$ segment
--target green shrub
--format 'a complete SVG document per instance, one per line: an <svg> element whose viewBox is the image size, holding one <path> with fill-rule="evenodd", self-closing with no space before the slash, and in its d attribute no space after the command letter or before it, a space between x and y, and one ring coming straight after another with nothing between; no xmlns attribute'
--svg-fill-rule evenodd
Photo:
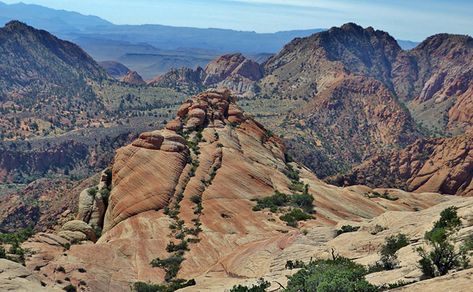
<svg viewBox="0 0 473 292"><path fill-rule="evenodd" d="M194 214L201 214L203 209L203 207L202 203L198 203L194 209Z"/></svg>
<svg viewBox="0 0 473 292"><path fill-rule="evenodd" d="M297 227L298 220L299 221L303 221L311 219L313 219L313 217L300 209L292 209L290 212L285 214L281 216L280 217L281 220L285 221L288 226Z"/></svg>
<svg viewBox="0 0 473 292"><path fill-rule="evenodd" d="M385 193L381 194L377 192L371 192L373 193L365 194L368 198L381 198L392 201L395 201L399 199L398 197L391 197L388 192L383 192Z"/></svg>
<svg viewBox="0 0 473 292"><path fill-rule="evenodd" d="M64 291L69 292L76 292L77 290L77 288L71 284L70 284L63 288Z"/></svg>
<svg viewBox="0 0 473 292"><path fill-rule="evenodd" d="M306 212L308 213L312 213L313 211L313 203L314 199L312 195L309 194L304 192L303 194L295 194L291 196L290 195L291 205L302 209Z"/></svg>
<svg viewBox="0 0 473 292"><path fill-rule="evenodd" d="M197 195L193 195L190 199L194 204L199 204L203 201L202 200L201 196Z"/></svg>
<svg viewBox="0 0 473 292"><path fill-rule="evenodd" d="M166 250L171 253L172 252L181 251L185 251L189 250L187 241L183 240L178 244L174 244L176 243L171 242L167 245Z"/></svg>
<svg viewBox="0 0 473 292"><path fill-rule="evenodd" d="M95 185L95 187L89 188L87 191L87 192L90 196L95 197L98 191L98 189Z"/></svg>
<svg viewBox="0 0 473 292"><path fill-rule="evenodd" d="M299 260L294 261L290 260L288 260L287 262L286 260L285 268L290 270L300 268L304 268L305 266L304 262L303 262Z"/></svg>
<svg viewBox="0 0 473 292"><path fill-rule="evenodd" d="M33 229L30 227L26 227L28 228L20 229L13 233L8 233L0 234L0 243L9 244L20 244L27 240L29 238L34 234Z"/></svg>
<svg viewBox="0 0 473 292"><path fill-rule="evenodd" d="M473 234L469 234L471 235L468 235L465 239L463 244L462 247L465 251L469 251L473 250Z"/></svg>
<svg viewBox="0 0 473 292"><path fill-rule="evenodd" d="M286 166L285 175L292 181L296 181L296 182L300 181L299 171L298 171L293 168L291 164L287 164Z"/></svg>
<svg viewBox="0 0 473 292"><path fill-rule="evenodd" d="M340 228L342 229L337 230L337 236L344 233L354 232L358 230L361 227L357 226L345 225Z"/></svg>
<svg viewBox="0 0 473 292"><path fill-rule="evenodd" d="M108 188L103 188L100 190L100 194L106 203L107 201L108 203L110 194L110 189Z"/></svg>
<svg viewBox="0 0 473 292"><path fill-rule="evenodd" d="M6 252L3 246L0 246L0 258L6 258Z"/></svg>
<svg viewBox="0 0 473 292"><path fill-rule="evenodd" d="M439 228L446 228L450 230L454 230L460 227L461 225L461 221L457 214L457 210L458 208L452 206L443 210L440 214L440 218L434 225L434 229Z"/></svg>
<svg viewBox="0 0 473 292"><path fill-rule="evenodd" d="M439 220L434 225L433 229L425 233L425 238L427 243L430 247L430 251L426 251L424 248L420 247L417 250L421 258L419 261L419 265L423 273L424 277L431 278L439 275L441 276L446 274L451 270L455 268L464 267L468 266L468 259L467 252L464 247L457 251L453 242L452 237L459 229L461 226L461 221L457 214L457 207L449 207L441 212Z"/></svg>
<svg viewBox="0 0 473 292"><path fill-rule="evenodd" d="M393 269L398 266L398 262L396 252L403 247L407 246L409 243L407 236L403 234L396 234L398 235L386 237L384 245L381 247L380 252L381 258L381 262L384 269L389 270Z"/></svg>
<svg viewBox="0 0 473 292"><path fill-rule="evenodd" d="M285 291L290 292L307 292L311 291L324 292L329 292L338 291L342 292L361 291L366 292L377 291L377 288L366 281L364 277L367 273L366 269L361 265L355 263L348 259L339 257L333 260L322 260L311 262L295 274L289 277L289 280Z"/></svg>
<svg viewBox="0 0 473 292"><path fill-rule="evenodd" d="M240 285L235 286L229 291L232 292L265 292L267 288L268 288L272 285L267 281L266 281L263 279L259 279L257 284L250 287L248 287Z"/></svg>
<svg viewBox="0 0 473 292"><path fill-rule="evenodd" d="M390 290L401 287L411 284L416 282L417 281L412 281L408 282L406 281L400 280L394 283L386 284L385 284L379 287L380 291L385 291Z"/></svg>
<svg viewBox="0 0 473 292"><path fill-rule="evenodd" d="M259 211L263 209L269 208L272 213L277 212L280 207L291 206L303 209L306 213L313 213L313 204L314 198L309 193L297 194L289 195L276 191L274 195L260 199L257 199L257 205L252 209L255 211Z"/></svg>
<svg viewBox="0 0 473 292"><path fill-rule="evenodd" d="M162 268L166 271L165 277L165 281L169 282L170 281L174 278L175 278L177 274L184 259L183 254L183 252L179 252L165 259L163 259L157 258L151 261L151 266L156 267Z"/></svg>
<svg viewBox="0 0 473 292"><path fill-rule="evenodd" d="M290 190L294 192L303 192L305 187L304 183L300 181L292 181L290 186L289 187Z"/></svg>
<svg viewBox="0 0 473 292"><path fill-rule="evenodd" d="M196 283L194 279L188 280L188 281L180 279L176 280L174 280L169 283L166 285L160 284L156 284L140 282L135 282L133 285L133 291L138 292L173 292L180 289L191 286L194 286Z"/></svg>
<svg viewBox="0 0 473 292"><path fill-rule="evenodd" d="M257 205L252 209L255 211L259 211L263 209L268 208L272 210L276 209L276 210L280 207L286 206L288 204L290 200L288 195L280 192L276 191L274 195L260 199L257 199Z"/></svg>

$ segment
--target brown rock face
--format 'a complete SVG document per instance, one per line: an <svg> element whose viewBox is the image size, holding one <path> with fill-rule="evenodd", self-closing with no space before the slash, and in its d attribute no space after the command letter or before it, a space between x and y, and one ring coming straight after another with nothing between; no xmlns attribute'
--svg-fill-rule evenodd
<svg viewBox="0 0 473 292"><path fill-rule="evenodd" d="M122 82L129 83L127 84L134 85L142 85L146 84L146 83L139 74L135 71L130 71L129 73L122 78Z"/></svg>
<svg viewBox="0 0 473 292"><path fill-rule="evenodd" d="M417 141L404 149L387 155L376 156L357 167L349 174L334 179L333 181L339 184L361 184L403 188L409 191L420 192L435 192L452 195L473 196L473 135L472 132L452 138L430 139Z"/></svg>
<svg viewBox="0 0 473 292"><path fill-rule="evenodd" d="M414 113L424 118L424 122L431 123L441 118L445 115L448 119L435 122L445 129L452 131L458 130L463 131L473 124L472 114L473 100L473 39L468 36L440 34L428 38L413 50L401 53L394 64L392 73L394 88L400 97L412 102L418 108Z"/></svg>
<svg viewBox="0 0 473 292"><path fill-rule="evenodd" d="M219 57L208 64L205 69L199 67L195 70L187 68L175 69L162 76L156 78L150 84L157 86L177 88L191 92L199 91L203 88L208 88L225 87L230 89L234 94L239 95L250 96L255 94L254 89L256 82L262 78L264 73L261 65L254 61L248 59L238 52L237 54L230 54Z"/></svg>
<svg viewBox="0 0 473 292"><path fill-rule="evenodd" d="M57 235L39 234L23 245L35 252L27 260L26 265L50 287L64 287L67 281L87 291L128 291L131 284L137 281L160 283L165 279L165 270L149 265L152 260L176 255L170 248L181 241L175 226L181 226L189 250L184 252L184 259L176 277L185 279L196 278L198 285L196 289L211 288L221 291L247 279L255 279L273 273L273 267L282 272L285 261L294 255L293 251L299 249L302 242L306 242L305 246L314 246L333 238L335 225L342 220L358 221L377 216L389 210L411 211L426 208L447 199L437 194L413 195L399 190L389 190L390 196L396 196L398 200L370 199L365 195L373 190L367 187L338 188L321 182L308 170L294 163L289 164L285 158L285 149L280 139L274 136L240 109L228 91L213 90L194 96L179 109L178 115L185 127L177 133L168 129L143 134L133 143L118 150L112 168L112 189L105 217L103 234L95 244L86 240L79 245L72 245L69 250L64 251L65 240ZM300 223L299 227L324 235L306 238L297 228L289 227L280 218L280 214L267 211L254 211L255 199L271 196L276 190L290 194L293 182L288 176L290 170L297 172L315 200L316 212L315 219ZM80 228L64 226L66 230L88 232L87 224L76 222ZM187 123L194 118L204 122L196 127ZM66 272L56 272L60 265ZM212 284L208 279L216 279ZM62 237L80 234L67 234Z"/></svg>

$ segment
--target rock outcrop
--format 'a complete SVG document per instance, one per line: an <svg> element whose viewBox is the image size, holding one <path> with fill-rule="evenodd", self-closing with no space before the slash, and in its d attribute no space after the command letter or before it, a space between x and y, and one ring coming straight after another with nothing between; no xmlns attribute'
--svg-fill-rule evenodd
<svg viewBox="0 0 473 292"><path fill-rule="evenodd" d="M221 56L209 63L204 70L200 67L194 70L187 68L176 69L172 70L164 75L156 78L150 84L157 86L176 88L182 90L193 92L206 88L227 87L235 94L241 96L252 96L256 93L255 88L256 82L260 80L264 74L263 67L256 62L245 57L239 53Z"/></svg>
<svg viewBox="0 0 473 292"><path fill-rule="evenodd" d="M26 258L26 265L49 287L62 287L70 283L86 291L128 291L131 284L138 281L159 283L170 277L164 269L149 264L154 258L183 257L175 277L186 279L196 278L198 289L225 290L236 284L262 277L285 276L284 264L287 259L308 258L320 252L320 245L333 239L337 225L344 221L363 222L381 215L387 211L400 211L410 214L451 199L432 193L413 194L397 190L382 190L361 186L342 188L328 185L318 179L306 168L287 161L283 143L237 106L233 97L225 90L212 90L192 97L179 108L176 119L169 122L165 129L144 133L131 144L118 150L112 168L111 191L102 235L95 244L85 222L73 222L65 225L63 230L73 230L87 237L78 244L71 244L70 238L49 234L38 234L23 245L34 253ZM316 211L314 219L298 223L296 227L288 226L280 217L282 211L254 211L255 200L271 196L276 192L293 193L295 184L306 185L306 190L313 197ZM388 198L371 198L368 194L374 192L388 192ZM184 242L187 247L181 255L174 250ZM302 228L312 236L303 235ZM63 267L59 273L57 267Z"/></svg>
<svg viewBox="0 0 473 292"><path fill-rule="evenodd" d="M363 184L371 186L379 186L401 188L415 192L435 192L444 194L466 196L473 196L473 133L471 132L452 138L424 139L417 141L404 149L387 154L373 157L354 169L348 174L339 176L330 180L339 185Z"/></svg>
<svg viewBox="0 0 473 292"><path fill-rule="evenodd" d="M132 85L145 85L146 83L140 75L135 71L129 71L122 79L121 78L122 82Z"/></svg>
<svg viewBox="0 0 473 292"><path fill-rule="evenodd" d="M20 264L4 259L0 259L0 291L12 291L25 292L36 291L40 292L53 291L61 291L60 289L52 288L47 288L42 285L40 280L30 271Z"/></svg>

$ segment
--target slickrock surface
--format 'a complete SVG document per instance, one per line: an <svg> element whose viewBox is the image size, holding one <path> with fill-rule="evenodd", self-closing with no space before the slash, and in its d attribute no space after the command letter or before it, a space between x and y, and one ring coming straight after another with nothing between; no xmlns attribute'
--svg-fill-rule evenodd
<svg viewBox="0 0 473 292"><path fill-rule="evenodd" d="M60 289L52 288L46 288L42 286L40 280L34 276L32 272L27 270L25 267L17 263L4 259L0 259L0 291L8 291L27 292L36 291L40 292L53 291L61 291Z"/></svg>
<svg viewBox="0 0 473 292"><path fill-rule="evenodd" d="M72 240L57 235L40 233L23 245L35 252L26 259L26 267L50 287L63 287L70 282L82 291L129 291L131 283L138 281L161 283L165 273L162 268L153 268L149 263L156 258L165 258L170 255L165 249L171 241L177 243L170 227L176 223L169 211L176 203L180 206L177 217L186 229L194 229L196 220L201 223L202 231L195 236L200 241L190 244L177 277L185 279L196 278L197 286L187 289L222 291L238 283L255 281L260 277L281 281L288 272L283 268L286 261L327 255L332 246L341 254L351 257L372 257L376 255L376 248L366 249L368 239L359 238L347 239L335 238L335 230L343 222L370 227L377 220L386 225L389 230L372 238L377 247L385 236L400 230L411 224L415 230L423 230L434 220L438 210L428 208L437 204L472 204L470 199L456 199L432 193L413 194L397 190L372 189L364 186L342 188L329 185L319 180L308 169L286 161L284 147L280 140L236 106L228 91L215 90L202 93L185 102L178 111L176 119L164 129L143 134L131 144L118 150L112 169L112 189L108 203L102 235L94 245L92 237L66 248ZM276 214L267 210L253 211L254 199L270 196L277 190L288 194L291 181L286 175L290 164L299 172L302 182L308 185L309 192L315 199L315 219L299 223L299 228L288 227ZM368 198L367 194L373 192L385 192L398 199ZM196 213L194 199L197 194L202 200L202 214ZM384 222L384 217L396 223L398 219L411 221L398 225ZM354 244L346 245L347 240Z"/></svg>

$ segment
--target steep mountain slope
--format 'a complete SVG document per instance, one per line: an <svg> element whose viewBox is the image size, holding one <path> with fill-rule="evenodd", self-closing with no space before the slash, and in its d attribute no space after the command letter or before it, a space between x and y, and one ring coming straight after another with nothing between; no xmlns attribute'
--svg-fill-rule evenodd
<svg viewBox="0 0 473 292"><path fill-rule="evenodd" d="M349 169L375 154L402 148L424 135L446 136L462 134L472 125L471 106L473 100L471 68L473 64L472 37L442 34L429 38L410 51L403 51L389 34L369 28L364 29L356 24L346 24L339 28L333 28L306 38L296 39L290 43L278 54L269 59L264 65L265 75L258 84L260 88L258 96L263 99L244 101L246 109L271 121L268 125L278 133L284 134L289 140L290 153L298 160L303 162L323 178ZM371 108L374 104L387 105L382 115L375 115ZM296 100L290 104L285 99Z"/></svg>
<svg viewBox="0 0 473 292"><path fill-rule="evenodd" d="M34 252L26 257L26 267L48 287L62 288L70 284L86 291L128 291L135 281L160 283L194 278L189 291L210 289L224 291L235 284L267 277L275 286L277 282L285 283L285 276L293 272L283 268L287 260L307 260L312 257L327 257L333 247L342 255L370 263L374 261L377 246L388 236L402 230L417 240L422 231L428 229L442 208L448 205L462 206L461 214L467 214L473 203L471 198L451 198L432 193L412 194L397 190L375 190L362 186L339 188L323 183L304 167L287 161L282 142L239 108L227 91L212 90L192 97L179 108L176 118L168 123L165 129L144 133L131 144L118 150L112 168L112 177L110 186L100 183L92 195L97 205L107 199L101 195L104 189L111 188L104 219L102 235L95 244L91 225L97 222L81 216L80 206L77 220L66 223L57 234L40 233L23 245ZM271 196L277 191L312 199L301 205L284 206L273 210L255 208L257 201ZM420 274L412 262L405 262L406 269L395 271L388 282L392 282L409 277L419 278ZM335 238L335 228L348 222L362 227L358 232ZM305 221L290 223L283 215L299 207L307 211ZM385 232L371 232L381 223L388 228ZM386 192L386 197L369 197L374 192ZM372 281L384 281L377 275L373 275ZM82 244L72 244L67 251L63 247L78 241ZM412 258L415 253L411 250L407 258ZM441 206L415 212L436 205ZM151 266L152 261L159 266Z"/></svg>
<svg viewBox="0 0 473 292"><path fill-rule="evenodd" d="M268 60L265 64L266 75L262 82L262 92L275 94L279 97L292 98L312 98L317 94L323 91L339 78L340 74L352 74L375 78L383 82L388 87L390 83L391 65L402 50L394 39L387 33L369 28L365 29L353 23L348 23L339 28L335 27L307 38L296 39L286 45L282 51Z"/></svg>
<svg viewBox="0 0 473 292"><path fill-rule="evenodd" d="M283 122L283 126L286 131L285 137L289 139L290 153L296 160L301 161L315 171L320 178L331 172L335 173L345 170L348 165L355 165L368 158L374 153L384 151L388 149L404 146L414 141L419 134L410 115L381 82L369 78L344 76L318 94L301 109L294 110L291 116ZM292 127L302 131L304 136L293 132Z"/></svg>
<svg viewBox="0 0 473 292"><path fill-rule="evenodd" d="M472 104L473 94L473 38L468 36L440 34L428 38L414 49L400 55L393 67L393 81L395 85L395 90L399 97L409 101L415 117L427 127L438 132L448 131L454 133L462 132L473 124L473 108Z"/></svg>
<svg viewBox="0 0 473 292"><path fill-rule="evenodd" d="M358 164L371 155L389 148L403 147L412 142L420 135L409 112L400 102L393 91L391 65L402 51L395 40L387 33L370 28L366 29L351 23L302 39L296 39L290 43L278 54L269 59L264 65L265 76L259 83L260 91L259 96L269 105L280 104L281 109L271 118L276 120L271 128L287 137L291 155L311 168L320 178L347 170L352 166ZM263 102L249 101L248 109L253 108L256 114L265 115ZM283 100L294 100L295 106L285 106Z"/></svg>
<svg viewBox="0 0 473 292"><path fill-rule="evenodd" d="M307 38L295 40L289 44L277 55L271 58L265 65L266 76L262 81L262 91L268 95L275 94L284 98L292 97L311 98L322 91L334 81L341 72L375 78L382 82L399 98L409 106L414 117L426 127L441 134L446 132L457 133L462 132L472 124L471 108L472 92L473 38L466 36L442 34L430 37L410 51L402 51L394 39L385 32L375 30L370 27L365 29L354 24L346 24L339 28L334 28Z"/></svg>
<svg viewBox="0 0 473 292"><path fill-rule="evenodd" d="M123 82L131 85L145 85L146 83L140 75L135 71L131 71L122 78L122 80Z"/></svg>
<svg viewBox="0 0 473 292"><path fill-rule="evenodd" d="M362 184L373 186L395 187L417 192L435 192L453 195L473 196L473 132L451 138L425 139L418 141L399 151L383 155L372 157L349 173L332 179L331 182L341 185Z"/></svg>
<svg viewBox="0 0 473 292"><path fill-rule="evenodd" d="M99 116L98 112L103 109L103 105L94 92L90 84L93 81L100 81L106 79L107 75L99 65L76 45L58 39L45 31L40 31L14 20L0 30L0 65L2 69L0 75L0 100L2 112L2 133L10 138L23 134L29 130L39 132L50 126L63 128L75 123L84 124L90 122L91 118ZM19 111L23 119L17 119Z"/></svg>

